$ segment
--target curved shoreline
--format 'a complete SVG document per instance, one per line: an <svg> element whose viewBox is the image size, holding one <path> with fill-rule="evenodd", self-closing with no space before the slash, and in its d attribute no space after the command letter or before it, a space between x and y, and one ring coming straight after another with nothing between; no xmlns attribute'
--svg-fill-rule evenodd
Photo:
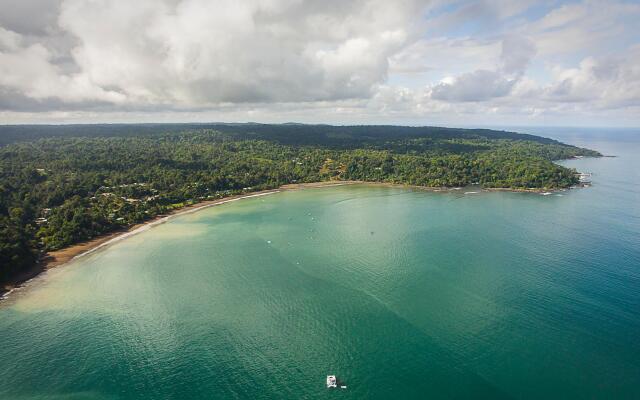
<svg viewBox="0 0 640 400"><path fill-rule="evenodd" d="M0 302L6 299L13 291L23 288L31 281L50 269L59 267L132 236L139 234L157 225L162 224L175 217L199 211L203 209L244 199L258 197L278 193L284 191L292 191L304 189L364 184L373 186L412 189L433 192L456 192L463 187L430 187L384 182L350 181L322 181L320 182L285 184L276 189L272 189L231 196L219 199L200 202L174 210L167 214L159 215L147 221L133 225L127 228L103 235L59 250L48 252L31 268L0 287ZM546 189L483 188L478 186L473 186L480 192L504 191L511 192L544 193ZM555 191L560 189L548 189Z"/></svg>
<svg viewBox="0 0 640 400"><path fill-rule="evenodd" d="M109 246L120 241L143 232L157 225L162 224L175 217L199 211L203 209L244 199L258 197L278 193L284 191L291 191L306 188L311 188L337 186L367 183L356 181L327 181L320 182L283 185L276 189L271 189L230 196L214 200L207 200L177 209L165 214L154 217L147 221L133 225L127 228L108 233L87 241L75 244L59 250L48 252L32 267L0 286L0 303L9 297L11 293L24 287L47 271L67 264L77 259Z"/></svg>
<svg viewBox="0 0 640 400"><path fill-rule="evenodd" d="M273 189L222 198L217 200L205 201L177 209L167 214L159 215L147 221L133 225L125 229L102 235L91 240L72 245L63 249L46 253L42 259L29 270L5 284L0 290L0 301L7 299L12 292L23 287L46 271L61 266L125 239L143 232L153 227L164 223L175 217L199 211L203 209L244 199L264 196L281 192L281 189Z"/></svg>

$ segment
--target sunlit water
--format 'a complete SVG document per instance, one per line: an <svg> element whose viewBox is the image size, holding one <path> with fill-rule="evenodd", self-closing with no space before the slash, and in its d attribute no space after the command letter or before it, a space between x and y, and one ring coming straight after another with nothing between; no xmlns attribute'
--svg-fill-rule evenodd
<svg viewBox="0 0 640 400"><path fill-rule="evenodd" d="M182 216L44 275L0 305L0 399L261 399L518 398L639 398L640 390L640 138L636 133L567 132L562 139L620 157L569 161L564 164L593 173L593 187L546 196L514 193L463 194L472 188L446 193L362 186L304 190L249 199ZM349 388L330 391L324 385L327 374L337 374Z"/></svg>

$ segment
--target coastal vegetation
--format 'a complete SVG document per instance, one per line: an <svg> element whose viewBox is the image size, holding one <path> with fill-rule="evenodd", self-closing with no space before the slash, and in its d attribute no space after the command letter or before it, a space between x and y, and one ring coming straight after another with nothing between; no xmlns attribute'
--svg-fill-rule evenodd
<svg viewBox="0 0 640 400"><path fill-rule="evenodd" d="M86 125L64 126L0 126L0 282L9 280L32 266L43 252L55 250L139 223L185 205L247 192L278 187L284 184L335 180L352 180L395 183L434 187L454 187L475 184L488 188L529 189L551 189L568 187L578 183L575 171L556 164L552 161L579 156L600 156L597 152L568 145L549 139L510 132L477 129L473 130L422 127L360 126L223 124L217 125Z"/></svg>

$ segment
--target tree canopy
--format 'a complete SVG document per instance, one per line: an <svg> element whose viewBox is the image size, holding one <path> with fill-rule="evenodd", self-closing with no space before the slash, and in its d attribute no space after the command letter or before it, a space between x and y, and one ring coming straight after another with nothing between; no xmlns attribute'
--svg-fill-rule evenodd
<svg viewBox="0 0 640 400"><path fill-rule="evenodd" d="M492 188L564 188L578 183L574 170L557 165L552 161L579 156L600 156L597 152L530 135L479 129L420 128L385 126L267 125L255 124L181 125L160 125L2 126L0 133L0 283L33 264L41 252L58 249L140 222L184 205L246 192L277 187L284 184L333 180L355 180L396 183L435 187L447 187L477 184Z"/></svg>

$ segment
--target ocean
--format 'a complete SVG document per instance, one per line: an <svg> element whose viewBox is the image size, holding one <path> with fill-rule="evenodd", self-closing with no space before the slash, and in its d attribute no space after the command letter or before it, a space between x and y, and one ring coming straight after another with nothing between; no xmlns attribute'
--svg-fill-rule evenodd
<svg viewBox="0 0 640 400"><path fill-rule="evenodd" d="M420 190L359 185L289 191L230 203L183 215L42 275L0 304L0 399L337 399L513 398L520 399L631 399L640 397L640 150L640 130L544 128L525 130L617 156L563 161L564 165L592 174L593 186L545 195L527 193L481 192L475 187L437 193ZM325 386L326 375L336 375L348 388L328 390Z"/></svg>

